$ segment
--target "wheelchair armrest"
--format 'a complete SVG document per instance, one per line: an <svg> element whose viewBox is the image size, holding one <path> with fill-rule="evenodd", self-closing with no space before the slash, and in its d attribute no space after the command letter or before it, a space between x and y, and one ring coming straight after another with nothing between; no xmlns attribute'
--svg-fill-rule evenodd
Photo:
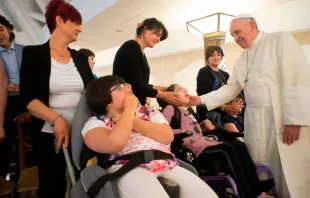
<svg viewBox="0 0 310 198"><path fill-rule="evenodd" d="M223 138L221 137L226 138L243 137L244 137L244 133L239 132L235 132L224 130L226 129L218 128L220 129L216 129L208 131L203 131L203 135L205 136L210 135L214 135L219 137L219 139Z"/></svg>
<svg viewBox="0 0 310 198"><path fill-rule="evenodd" d="M176 139L180 140L184 140L182 139L189 137L193 135L193 132L189 131L185 131L187 132L181 132L177 134L174 134L174 138L176 141Z"/></svg>
<svg viewBox="0 0 310 198"><path fill-rule="evenodd" d="M20 126L26 123L32 122L31 121L31 115L28 111L27 113L23 113L16 116L14 120L17 125Z"/></svg>
<svg viewBox="0 0 310 198"><path fill-rule="evenodd" d="M218 135L222 133L222 129L220 128L216 129L214 129L209 131L203 130L202 132L203 136L214 135Z"/></svg>
<svg viewBox="0 0 310 198"><path fill-rule="evenodd" d="M224 130L223 135L224 133L225 137L229 137L227 138L234 137L244 137L244 133L240 132L233 132Z"/></svg>
<svg viewBox="0 0 310 198"><path fill-rule="evenodd" d="M185 131L187 132L181 132L177 134L174 134L174 142L176 142L180 144L183 144L183 139L189 137L193 135L193 132L189 131Z"/></svg>

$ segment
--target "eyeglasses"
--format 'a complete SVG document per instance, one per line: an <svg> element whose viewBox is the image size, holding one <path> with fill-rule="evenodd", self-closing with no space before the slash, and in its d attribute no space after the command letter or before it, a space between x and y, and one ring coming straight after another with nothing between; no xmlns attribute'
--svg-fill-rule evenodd
<svg viewBox="0 0 310 198"><path fill-rule="evenodd" d="M111 93L116 90L120 90L119 91L127 89L129 87L125 84L119 84L117 85L113 88L110 90L110 94Z"/></svg>
<svg viewBox="0 0 310 198"><path fill-rule="evenodd" d="M181 87L174 90L174 92L176 92L182 90L186 92L188 91L188 89L183 87Z"/></svg>

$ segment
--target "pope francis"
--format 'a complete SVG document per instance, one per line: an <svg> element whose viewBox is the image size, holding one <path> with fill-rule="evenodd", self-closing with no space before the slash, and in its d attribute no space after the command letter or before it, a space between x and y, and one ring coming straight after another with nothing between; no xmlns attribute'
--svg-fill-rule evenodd
<svg viewBox="0 0 310 198"><path fill-rule="evenodd" d="M237 44L243 48L243 52L236 62L235 66L226 86L223 87L218 90L202 96L191 96L191 105L205 104L208 110L214 109L232 100L244 89L245 97L247 106L245 112L245 140L254 161L265 164L270 167L273 173L279 196L285 198L305 198L310 196L310 80L310 68L306 57L301 48L291 34L283 32L268 33L258 30L256 20L250 15L246 14L242 14L232 20L230 28L230 32Z"/></svg>

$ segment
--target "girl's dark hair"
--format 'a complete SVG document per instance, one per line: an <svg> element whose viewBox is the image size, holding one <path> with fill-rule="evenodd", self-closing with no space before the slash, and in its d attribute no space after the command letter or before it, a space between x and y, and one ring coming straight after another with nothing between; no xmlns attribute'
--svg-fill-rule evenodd
<svg viewBox="0 0 310 198"><path fill-rule="evenodd" d="M111 103L112 99L110 91L111 87L112 87L119 84L125 84L124 80L120 77L115 75L110 75L102 77L101 77L95 80L94 80L88 84L86 92L86 99L89 106L92 112L93 112L97 115L106 115L107 113L107 108L106 110L107 105Z"/></svg>
<svg viewBox="0 0 310 198"><path fill-rule="evenodd" d="M235 99L243 99L243 94L241 93L239 93L236 97Z"/></svg>
<svg viewBox="0 0 310 198"><path fill-rule="evenodd" d="M138 26L136 30L136 34L137 36L141 35L144 29L151 30L155 30L157 34L158 33L162 30L162 35L160 39L160 41L161 41L165 40L168 36L168 32L164 25L161 21L159 21L155 18L149 18L147 19L146 19Z"/></svg>
<svg viewBox="0 0 310 198"><path fill-rule="evenodd" d="M0 15L0 24L1 24L6 27L9 33L10 37L9 36L9 41L11 42L15 40L15 35L13 31L14 29L14 27L4 16Z"/></svg>
<svg viewBox="0 0 310 198"><path fill-rule="evenodd" d="M205 55L207 63L209 63L208 60L212 55L214 52L219 52L217 53L221 54L221 55L223 59L224 55L222 48L219 46L215 46L211 45L207 47L206 52L206 57Z"/></svg>
<svg viewBox="0 0 310 198"><path fill-rule="evenodd" d="M166 90L167 92L171 92L175 91L175 86L178 84L171 84L171 86L170 84Z"/></svg>
<svg viewBox="0 0 310 198"><path fill-rule="evenodd" d="M234 98L235 99L231 101L226 104L231 104L233 101L241 99L243 100L243 98L244 98L242 93L240 93Z"/></svg>

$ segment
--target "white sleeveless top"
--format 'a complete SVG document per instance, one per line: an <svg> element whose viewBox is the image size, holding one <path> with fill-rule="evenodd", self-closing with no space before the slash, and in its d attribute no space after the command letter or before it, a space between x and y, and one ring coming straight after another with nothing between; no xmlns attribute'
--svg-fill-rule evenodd
<svg viewBox="0 0 310 198"><path fill-rule="evenodd" d="M72 57L68 64L62 64L58 62L52 58L51 61L51 71L49 89L49 107L53 110L63 115L63 117L68 123L70 128L76 111L76 109L82 93L84 89L84 85L81 77L74 63ZM49 122L45 122L45 123L41 131L49 133L53 133L53 128Z"/></svg>

